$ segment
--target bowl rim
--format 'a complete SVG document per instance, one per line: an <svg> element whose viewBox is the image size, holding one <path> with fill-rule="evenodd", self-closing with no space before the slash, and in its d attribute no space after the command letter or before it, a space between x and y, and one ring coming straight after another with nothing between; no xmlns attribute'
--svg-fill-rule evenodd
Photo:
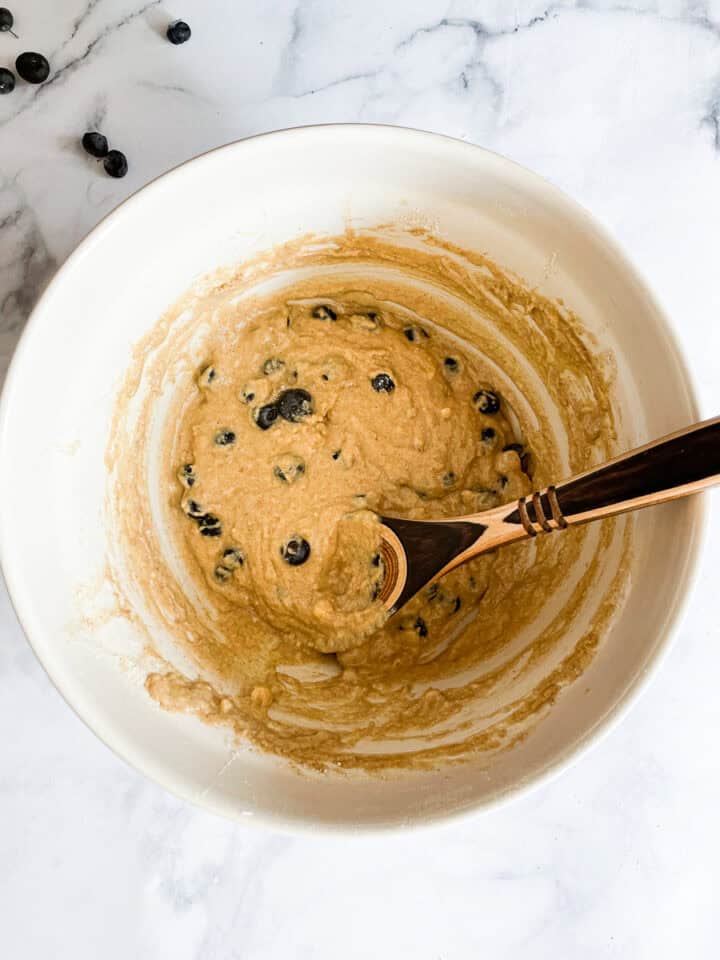
<svg viewBox="0 0 720 960"><path fill-rule="evenodd" d="M440 830L518 800L543 785L551 782L612 732L637 702L668 655L697 584L707 534L708 514L707 497L691 497L693 514L688 525L692 535L673 606L669 610L648 660L610 708L584 734L524 780L488 798L476 800L460 808L430 813L407 822L348 822L317 820L302 814L283 815L257 810L250 815L232 807L227 801L201 799L177 777L171 782L162 771L151 769L142 756L135 756L131 743L116 730L98 731L97 716L72 700L50 661L45 657L27 629L12 561L12 552L0 512L0 564L12 607L28 643L61 697L88 728L125 763L173 795L195 807L235 821L295 834L384 835L409 829ZM423 143L440 140L463 152L483 153L524 179L573 215L579 224L586 227L621 264L655 314L659 326L676 361L694 418L699 421L699 404L687 361L673 324L623 246L583 205L531 169L497 152L455 137L412 127L373 123L323 123L287 127L234 140L190 157L146 182L107 213L79 242L56 271L32 309L13 352L0 397L0 453L5 442L6 426L11 414L15 379L31 339L28 335L38 321L44 305L86 252L101 240L104 234L149 191L181 173L187 166L220 151L230 151L257 140L278 140L313 136L330 131L342 135L376 135ZM0 455L0 486L6 460Z"/></svg>

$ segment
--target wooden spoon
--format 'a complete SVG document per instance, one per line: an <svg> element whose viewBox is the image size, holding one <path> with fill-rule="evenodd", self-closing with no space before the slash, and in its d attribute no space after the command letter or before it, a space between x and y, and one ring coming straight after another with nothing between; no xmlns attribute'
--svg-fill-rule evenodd
<svg viewBox="0 0 720 960"><path fill-rule="evenodd" d="M383 516L381 551L385 574L379 597L392 615L421 589L469 559L507 544L696 493L720 481L720 416L694 425L632 451L561 483L515 501L481 513L435 521L422 521Z"/></svg>

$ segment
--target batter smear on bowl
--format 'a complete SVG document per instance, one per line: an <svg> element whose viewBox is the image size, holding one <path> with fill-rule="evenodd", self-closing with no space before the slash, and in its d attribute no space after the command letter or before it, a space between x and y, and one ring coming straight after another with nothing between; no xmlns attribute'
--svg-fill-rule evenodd
<svg viewBox="0 0 720 960"><path fill-rule="evenodd" d="M587 663L623 593L632 526L628 517L480 557L425 590L389 621L377 598L383 574L377 513L429 519L475 512L518 498L555 477L576 472L613 453L612 363L594 352L575 316L509 277L490 261L421 234L384 230L296 240L239 267L201 280L141 344L120 396L108 459L112 480L110 510L115 536L113 580L145 626L151 663L145 687L163 708L193 712L267 749L308 765L379 768L449 760L505 747L519 739ZM573 636L572 621L600 580L604 587L589 630Z"/></svg>

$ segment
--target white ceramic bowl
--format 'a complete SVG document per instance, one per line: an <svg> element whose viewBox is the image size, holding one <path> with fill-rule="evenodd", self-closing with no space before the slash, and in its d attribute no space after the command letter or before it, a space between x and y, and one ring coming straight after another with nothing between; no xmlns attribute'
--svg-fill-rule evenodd
<svg viewBox="0 0 720 960"><path fill-rule="evenodd" d="M114 635L106 629L102 644L84 619L102 577L106 543L101 514L106 480L104 457L116 389L129 361L131 348L196 276L308 231L340 233L349 219L370 225L397 220L432 224L447 240L483 250L550 296L562 296L619 360L617 404L624 413L619 444L631 446L698 419L687 373L665 319L632 266L587 213L537 176L501 157L464 143L426 133L389 127L344 125L293 129L231 144L177 167L126 201L91 233L59 271L31 316L8 375L0 412L0 556L15 609L40 660L70 705L111 748L140 770L183 797L230 817L250 816L282 826L376 827L430 822L495 802L562 766L627 704L666 644L688 587L704 519L700 499L667 505L638 517L634 574L630 596L581 682L573 684L524 742L497 757L489 769L469 763L446 770L381 779L299 776L281 761L241 750L232 764L227 737L190 717L160 712L120 658L108 654ZM130 627L117 641L119 652L135 641Z"/></svg>

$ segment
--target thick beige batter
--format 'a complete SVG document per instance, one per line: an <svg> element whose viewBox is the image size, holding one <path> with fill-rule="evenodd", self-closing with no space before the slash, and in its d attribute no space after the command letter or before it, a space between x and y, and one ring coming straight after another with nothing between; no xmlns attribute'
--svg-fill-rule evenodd
<svg viewBox="0 0 720 960"><path fill-rule="evenodd" d="M130 556L132 586L117 587L143 603L150 647L157 658L159 631L182 652L184 663L170 668L166 648L146 687L165 708L191 710L270 749L311 765L388 766L453 757L512 743L587 661L623 587L629 532L621 539L617 521L598 527L589 546L584 529L507 549L467 564L422 593L387 624L376 596L381 576L377 512L430 518L474 512L511 500L613 452L607 367L589 351L575 317L508 278L494 264L424 237L367 232L316 243L301 241L199 284L142 345L119 404L116 437L109 455L114 480L112 505L120 551ZM599 577L607 584L591 630L568 647L567 629ZM533 631L556 584L572 583L555 615ZM512 692L501 710L481 708L506 687ZM160 418L158 398L170 399ZM139 456L127 457L130 437ZM563 424L559 437L551 413Z"/></svg>

